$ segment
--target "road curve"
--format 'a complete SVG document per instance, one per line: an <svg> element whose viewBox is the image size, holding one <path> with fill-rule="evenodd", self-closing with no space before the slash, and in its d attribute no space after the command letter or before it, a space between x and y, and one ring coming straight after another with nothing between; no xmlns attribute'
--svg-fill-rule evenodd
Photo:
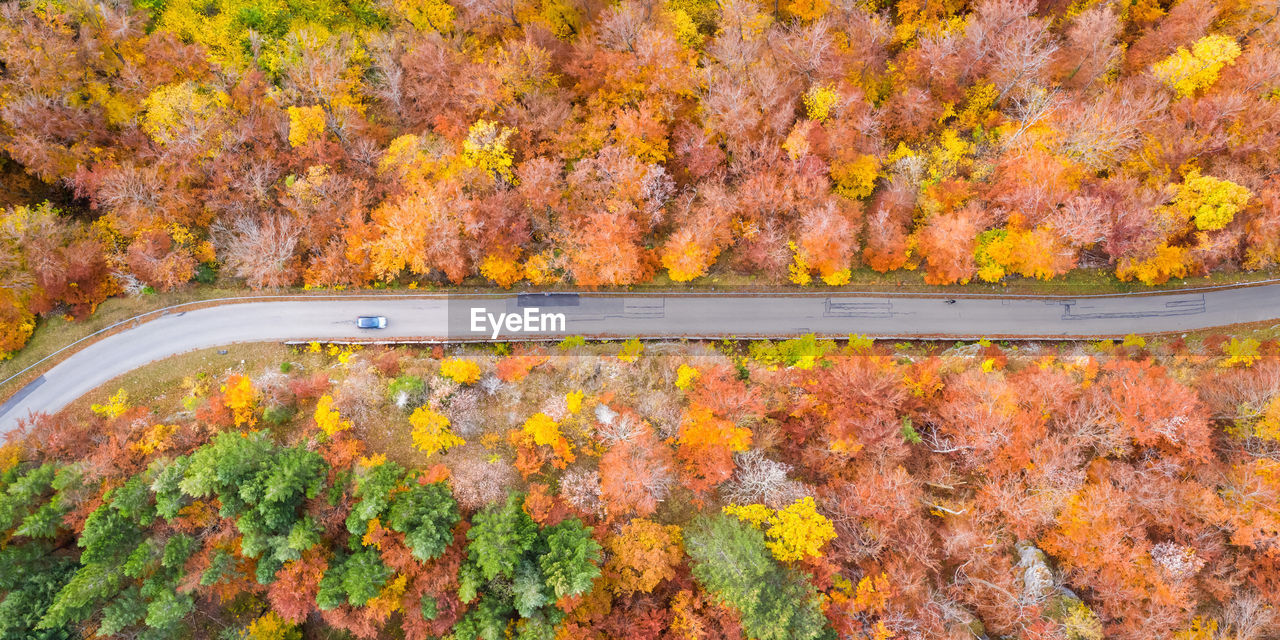
<svg viewBox="0 0 1280 640"><path fill-rule="evenodd" d="M846 295L798 294L680 294L646 295L589 294L459 295L432 297L384 297L349 300L319 299L228 304L166 315L101 339L73 354L13 395L0 409L0 432L8 431L32 411L53 412L117 376L154 361L192 350L242 342L378 340L493 340L493 324L500 324L497 340L581 335L593 338L638 337L777 337L811 333L830 336L857 334L886 338L929 337L964 338L1096 338L1193 330L1280 318L1280 284L1135 296L1030 297L957 297L950 303L947 298L870 294ZM550 318L539 331L512 331L516 326L549 313L564 314L563 329ZM359 330L352 322L357 315L383 315L389 320L383 330Z"/></svg>

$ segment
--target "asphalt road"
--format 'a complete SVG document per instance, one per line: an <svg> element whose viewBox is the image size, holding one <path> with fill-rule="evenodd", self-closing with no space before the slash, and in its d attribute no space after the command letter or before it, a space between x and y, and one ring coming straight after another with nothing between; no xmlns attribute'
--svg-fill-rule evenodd
<svg viewBox="0 0 1280 640"><path fill-rule="evenodd" d="M32 411L53 412L110 380L147 363L191 350L245 342L376 340L494 340L494 325L499 325L497 340L581 335L592 338L633 337L776 337L812 333L829 336L860 334L881 338L918 337L1096 338L1193 330L1280 318L1280 284L1155 295L1063 298L1003 298L959 297L949 304L945 298L879 295L793 295L671 294L660 296L544 294L347 300L320 299L229 304L166 315L99 340L62 361L0 406L0 433L11 429ZM388 327L380 330L357 330L353 319L359 315L385 315Z"/></svg>

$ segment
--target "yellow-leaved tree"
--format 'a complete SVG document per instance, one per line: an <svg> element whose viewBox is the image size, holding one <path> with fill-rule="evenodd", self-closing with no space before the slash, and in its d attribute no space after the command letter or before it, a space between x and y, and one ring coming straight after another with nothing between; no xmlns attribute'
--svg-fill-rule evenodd
<svg viewBox="0 0 1280 640"><path fill-rule="evenodd" d="M421 451L431 454L445 451L453 447L465 444L464 440L451 431L449 418L425 407L419 407L410 415L410 423L412 427L411 435L414 446Z"/></svg>
<svg viewBox="0 0 1280 640"><path fill-rule="evenodd" d="M578 390L576 391L568 392L565 396L565 400L566 410L571 414L576 414L581 411L584 399L586 396L585 392Z"/></svg>
<svg viewBox="0 0 1280 640"><path fill-rule="evenodd" d="M0 360L4 360L9 358L27 343L35 328L35 316L13 290L8 288L0 288Z"/></svg>
<svg viewBox="0 0 1280 640"><path fill-rule="evenodd" d="M8 444L0 448L0 473L4 473L18 465L21 460L22 450L21 446L14 444Z"/></svg>
<svg viewBox="0 0 1280 640"><path fill-rule="evenodd" d="M513 156L507 145L508 141L515 132L513 129L501 126L495 122L481 119L476 121L470 128L463 145L462 161L467 166L480 168L508 183L514 182Z"/></svg>
<svg viewBox="0 0 1280 640"><path fill-rule="evenodd" d="M704 275L719 256L722 248L713 239L698 234L694 229L687 228L676 231L662 249L660 258L661 266L666 269L671 280L678 282L687 282Z"/></svg>
<svg viewBox="0 0 1280 640"><path fill-rule="evenodd" d="M536 413L525 422L522 428L522 432L531 437L534 444L538 446L550 446L557 458L565 463L572 463L575 459L572 447L561 431L557 422L545 413Z"/></svg>
<svg viewBox="0 0 1280 640"><path fill-rule="evenodd" d="M1233 337L1230 342L1223 347L1224 353L1227 357L1219 363L1220 367L1231 367L1235 366L1250 367L1261 358L1259 351L1261 344L1258 340L1251 338L1241 339L1237 337Z"/></svg>
<svg viewBox="0 0 1280 640"><path fill-rule="evenodd" d="M1175 91L1179 97L1186 97L1215 83L1222 68L1231 63L1241 54L1241 49L1235 39L1219 34L1214 34L1202 38L1193 44L1191 50L1181 47L1171 56L1153 65L1152 70L1155 77Z"/></svg>
<svg viewBox="0 0 1280 640"><path fill-rule="evenodd" d="M624 342L623 346L618 355L618 359L624 362L635 362L643 350L643 345L638 338L633 337Z"/></svg>
<svg viewBox="0 0 1280 640"><path fill-rule="evenodd" d="M849 161L834 160L831 166L830 173L833 184L833 191L850 199L862 199L870 195L874 190L881 166L881 162L876 156L868 154L862 154Z"/></svg>
<svg viewBox="0 0 1280 640"><path fill-rule="evenodd" d="M451 379L461 384L473 384L479 380L481 371L479 364L471 360L456 358L445 359L441 363L441 375Z"/></svg>
<svg viewBox="0 0 1280 640"><path fill-rule="evenodd" d="M1280 441L1280 395L1275 395L1263 408L1255 421L1238 421L1236 425L1246 427L1242 430L1244 435L1250 436L1272 441ZM0 468L4 468L1 463Z"/></svg>
<svg viewBox="0 0 1280 640"><path fill-rule="evenodd" d="M827 120L833 115L832 111L839 101L839 95L834 88L824 85L812 85L805 93L802 98L807 114L810 119L820 122Z"/></svg>
<svg viewBox="0 0 1280 640"><path fill-rule="evenodd" d="M757 528L763 528L774 514L774 510L762 504L750 504L748 505L730 505L723 508L724 513L731 515Z"/></svg>
<svg viewBox="0 0 1280 640"><path fill-rule="evenodd" d="M305 145L313 139L322 134L325 128L325 113L320 105L302 107L290 106L287 110L290 124L289 133L289 142L292 147L297 147Z"/></svg>
<svg viewBox="0 0 1280 640"><path fill-rule="evenodd" d="M807 496L776 512L765 505L756 504L740 506L731 505L724 508L724 512L763 530L767 538L766 545L777 559L788 562L820 557L827 542L837 537L834 526L830 520L817 512L813 498Z"/></svg>
<svg viewBox="0 0 1280 640"><path fill-rule="evenodd" d="M1011 273L1043 280L1047 280L1071 270L1076 264L1076 252L1070 247L1063 244L1060 237L1052 229L1041 226L1030 230L1011 223L1009 228L988 230L978 235L974 252L978 278L988 282L997 282Z"/></svg>
<svg viewBox="0 0 1280 640"><path fill-rule="evenodd" d="M109 419L117 417L122 414L129 408L128 399L128 393L122 388L117 390L104 404L94 404L90 407L92 412L98 415Z"/></svg>
<svg viewBox="0 0 1280 640"><path fill-rule="evenodd" d="M339 432L353 427L351 421L342 419L338 411L332 408L333 398L327 394L319 398L314 414L314 418L318 428L330 437Z"/></svg>
<svg viewBox="0 0 1280 640"><path fill-rule="evenodd" d="M800 251L794 242L790 242L789 247L793 253L793 261L789 266L789 280L794 283L801 286L808 286L812 281L812 277L806 256Z"/></svg>
<svg viewBox="0 0 1280 640"><path fill-rule="evenodd" d="M302 640L301 631L292 623L284 619L273 611L269 611L250 624L243 637L247 640Z"/></svg>
<svg viewBox="0 0 1280 640"><path fill-rule="evenodd" d="M1174 202L1174 207L1189 220L1193 221L1197 229L1204 231L1222 229L1233 220L1235 215L1245 206L1252 195L1249 189L1230 181L1202 175L1193 170L1185 176L1183 184L1179 186Z"/></svg>
<svg viewBox="0 0 1280 640"><path fill-rule="evenodd" d="M149 428L142 437L130 444L130 449L144 455L150 455L157 452L166 450L170 445L170 437L179 429L178 425L156 424Z"/></svg>
<svg viewBox="0 0 1280 640"><path fill-rule="evenodd" d="M232 411L235 426L251 426L256 424L257 418L255 413L257 404L257 392L248 376L234 375L229 377L223 388L225 406Z"/></svg>
<svg viewBox="0 0 1280 640"><path fill-rule="evenodd" d="M1117 265L1116 274L1119 279L1126 281L1135 279L1147 285L1161 284L1173 277L1185 277L1188 271L1187 248L1162 244L1155 248L1154 254L1144 259L1122 258Z"/></svg>
<svg viewBox="0 0 1280 640"><path fill-rule="evenodd" d="M525 270L515 257L510 257L503 254L490 254L485 257L480 266L480 274L504 288L509 288L514 284L525 277Z"/></svg>
<svg viewBox="0 0 1280 640"><path fill-rule="evenodd" d="M431 30L444 34L453 30L456 11L454 7L444 0L398 0L394 3L396 9L416 28L423 31Z"/></svg>
<svg viewBox="0 0 1280 640"><path fill-rule="evenodd" d="M230 103L226 93L187 81L163 85L153 90L142 102L146 112L140 119L142 128L153 140L162 145L170 145L201 140L209 129L209 121Z"/></svg>
<svg viewBox="0 0 1280 640"><path fill-rule="evenodd" d="M682 390L687 390L691 389L694 383L701 375L700 370L687 364L681 364L677 370L677 379L675 383L676 387Z"/></svg>
<svg viewBox="0 0 1280 640"><path fill-rule="evenodd" d="M771 540L767 545L777 558L784 561L797 561L809 557L820 557L825 544L837 536L831 521L817 512L813 498L806 496L774 514L765 533Z"/></svg>

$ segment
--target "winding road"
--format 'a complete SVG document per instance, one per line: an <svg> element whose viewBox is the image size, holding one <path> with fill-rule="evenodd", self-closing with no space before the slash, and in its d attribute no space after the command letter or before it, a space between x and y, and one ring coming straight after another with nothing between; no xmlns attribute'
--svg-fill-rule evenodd
<svg viewBox="0 0 1280 640"><path fill-rule="evenodd" d="M880 338L1097 338L1187 331L1280 318L1280 283L1255 286L1185 291L1157 294L1065 297L930 297L884 294L553 294L381 296L234 303L164 314L98 340L70 355L13 395L0 408L0 433L8 431L31 412L54 412L115 377L159 359L198 349L247 342L322 341L468 341L554 338L558 336L669 338L778 337L812 333L822 336L860 334ZM385 330L364 330L354 327L357 315L382 315L388 320Z"/></svg>

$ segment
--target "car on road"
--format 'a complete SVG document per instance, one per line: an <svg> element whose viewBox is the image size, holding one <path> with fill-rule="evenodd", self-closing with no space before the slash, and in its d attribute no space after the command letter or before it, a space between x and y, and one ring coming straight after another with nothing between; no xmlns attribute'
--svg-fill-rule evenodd
<svg viewBox="0 0 1280 640"><path fill-rule="evenodd" d="M359 316L356 320L356 327L363 329L382 329L386 327L387 323L386 317L382 316Z"/></svg>

